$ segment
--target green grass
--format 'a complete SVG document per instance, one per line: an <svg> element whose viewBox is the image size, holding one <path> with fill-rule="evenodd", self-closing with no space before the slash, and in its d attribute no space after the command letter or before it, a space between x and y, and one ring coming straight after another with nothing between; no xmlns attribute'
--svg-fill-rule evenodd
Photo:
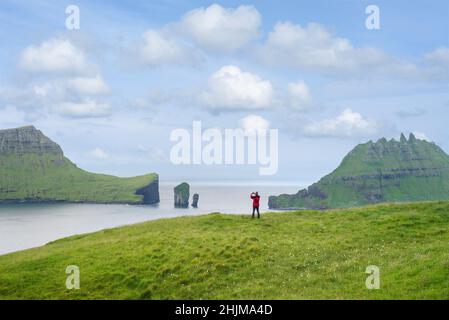
<svg viewBox="0 0 449 320"><path fill-rule="evenodd" d="M253 220L248 216L213 214L197 217L185 217L155 221L62 239L42 247L12 254L0 256L0 298L5 299L267 299L449 299L449 202L430 202L409 204L389 204L342 210L271 213L263 215L261 220ZM78 265L81 272L81 290L68 291L65 287L65 268L69 265ZM379 265L381 273L381 290L367 290L365 286L365 268L370 265Z"/></svg>
<svg viewBox="0 0 449 320"><path fill-rule="evenodd" d="M121 178L109 175L90 173L79 168L61 154L25 154L20 156L14 155L0 155L0 201L34 201L39 202L56 201L79 202L110 203L123 203L138 204L143 202L143 196L136 195L136 191L147 186L158 179L158 174L151 174L128 178Z"/></svg>

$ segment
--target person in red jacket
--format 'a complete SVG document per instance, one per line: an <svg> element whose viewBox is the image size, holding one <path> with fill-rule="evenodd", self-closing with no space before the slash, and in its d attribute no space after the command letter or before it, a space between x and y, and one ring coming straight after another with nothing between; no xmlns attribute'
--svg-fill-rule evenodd
<svg viewBox="0 0 449 320"><path fill-rule="evenodd" d="M253 205L252 218L256 217L255 216L255 212L257 209L258 218L260 218L259 205L260 207L260 197L258 193L259 192L254 192L252 193L251 193L250 197L253 201Z"/></svg>

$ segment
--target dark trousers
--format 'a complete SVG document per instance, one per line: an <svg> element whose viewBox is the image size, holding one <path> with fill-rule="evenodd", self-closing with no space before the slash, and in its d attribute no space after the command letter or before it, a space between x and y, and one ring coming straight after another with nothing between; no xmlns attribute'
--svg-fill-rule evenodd
<svg viewBox="0 0 449 320"><path fill-rule="evenodd" d="M257 209L257 214L259 219L260 217L259 207L253 207L252 218L256 217L255 216L255 212Z"/></svg>

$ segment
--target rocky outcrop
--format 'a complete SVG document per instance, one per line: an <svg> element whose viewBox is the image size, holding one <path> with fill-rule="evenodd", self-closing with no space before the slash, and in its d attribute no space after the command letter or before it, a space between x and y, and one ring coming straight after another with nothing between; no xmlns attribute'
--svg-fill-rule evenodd
<svg viewBox="0 0 449 320"><path fill-rule="evenodd" d="M51 154L63 156L63 152L60 146L51 140L33 126L26 126L24 127L4 130L0 130L0 155L11 154L21 155L22 154Z"/></svg>
<svg viewBox="0 0 449 320"><path fill-rule="evenodd" d="M193 195L192 206L192 207L197 208L198 206L199 196L200 195L196 193Z"/></svg>
<svg viewBox="0 0 449 320"><path fill-rule="evenodd" d="M136 195L140 195L143 196L142 204L155 204L160 202L159 189L159 178L157 177L149 184L143 188L139 189L136 191Z"/></svg>
<svg viewBox="0 0 449 320"><path fill-rule="evenodd" d="M189 184L184 182L174 188L174 206L177 208L188 208L189 206L190 188Z"/></svg>
<svg viewBox="0 0 449 320"><path fill-rule="evenodd" d="M333 172L308 188L290 196L286 194L269 197L269 208L274 209L319 209L348 207L385 202L440 200L449 200L449 156L435 144L416 138L412 133L408 139L402 133L399 141L382 138L376 142L370 142L356 146L343 160L339 167Z"/></svg>

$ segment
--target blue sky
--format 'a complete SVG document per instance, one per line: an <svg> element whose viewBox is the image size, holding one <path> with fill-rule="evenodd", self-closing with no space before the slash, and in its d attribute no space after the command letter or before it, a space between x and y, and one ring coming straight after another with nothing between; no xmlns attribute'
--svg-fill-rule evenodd
<svg viewBox="0 0 449 320"><path fill-rule="evenodd" d="M125 176L157 171L166 180L255 180L312 182L336 167L344 155L358 143L382 137L397 137L402 132L415 132L419 137L434 141L449 152L449 135L446 124L449 114L449 4L445 1L330 1L260 1L250 2L228 1L216 2L194 1L18 1L1 0L0 5L0 128L33 124L59 143L70 158L82 168ZM193 120L202 120L203 127L238 128L247 119L258 119L258 123L279 130L279 173L270 177L260 177L255 166L174 166L169 160L171 131L177 128L190 128ZM65 8L73 3L80 8L81 30L67 30ZM380 30L367 30L365 8L372 3L380 8Z"/></svg>

